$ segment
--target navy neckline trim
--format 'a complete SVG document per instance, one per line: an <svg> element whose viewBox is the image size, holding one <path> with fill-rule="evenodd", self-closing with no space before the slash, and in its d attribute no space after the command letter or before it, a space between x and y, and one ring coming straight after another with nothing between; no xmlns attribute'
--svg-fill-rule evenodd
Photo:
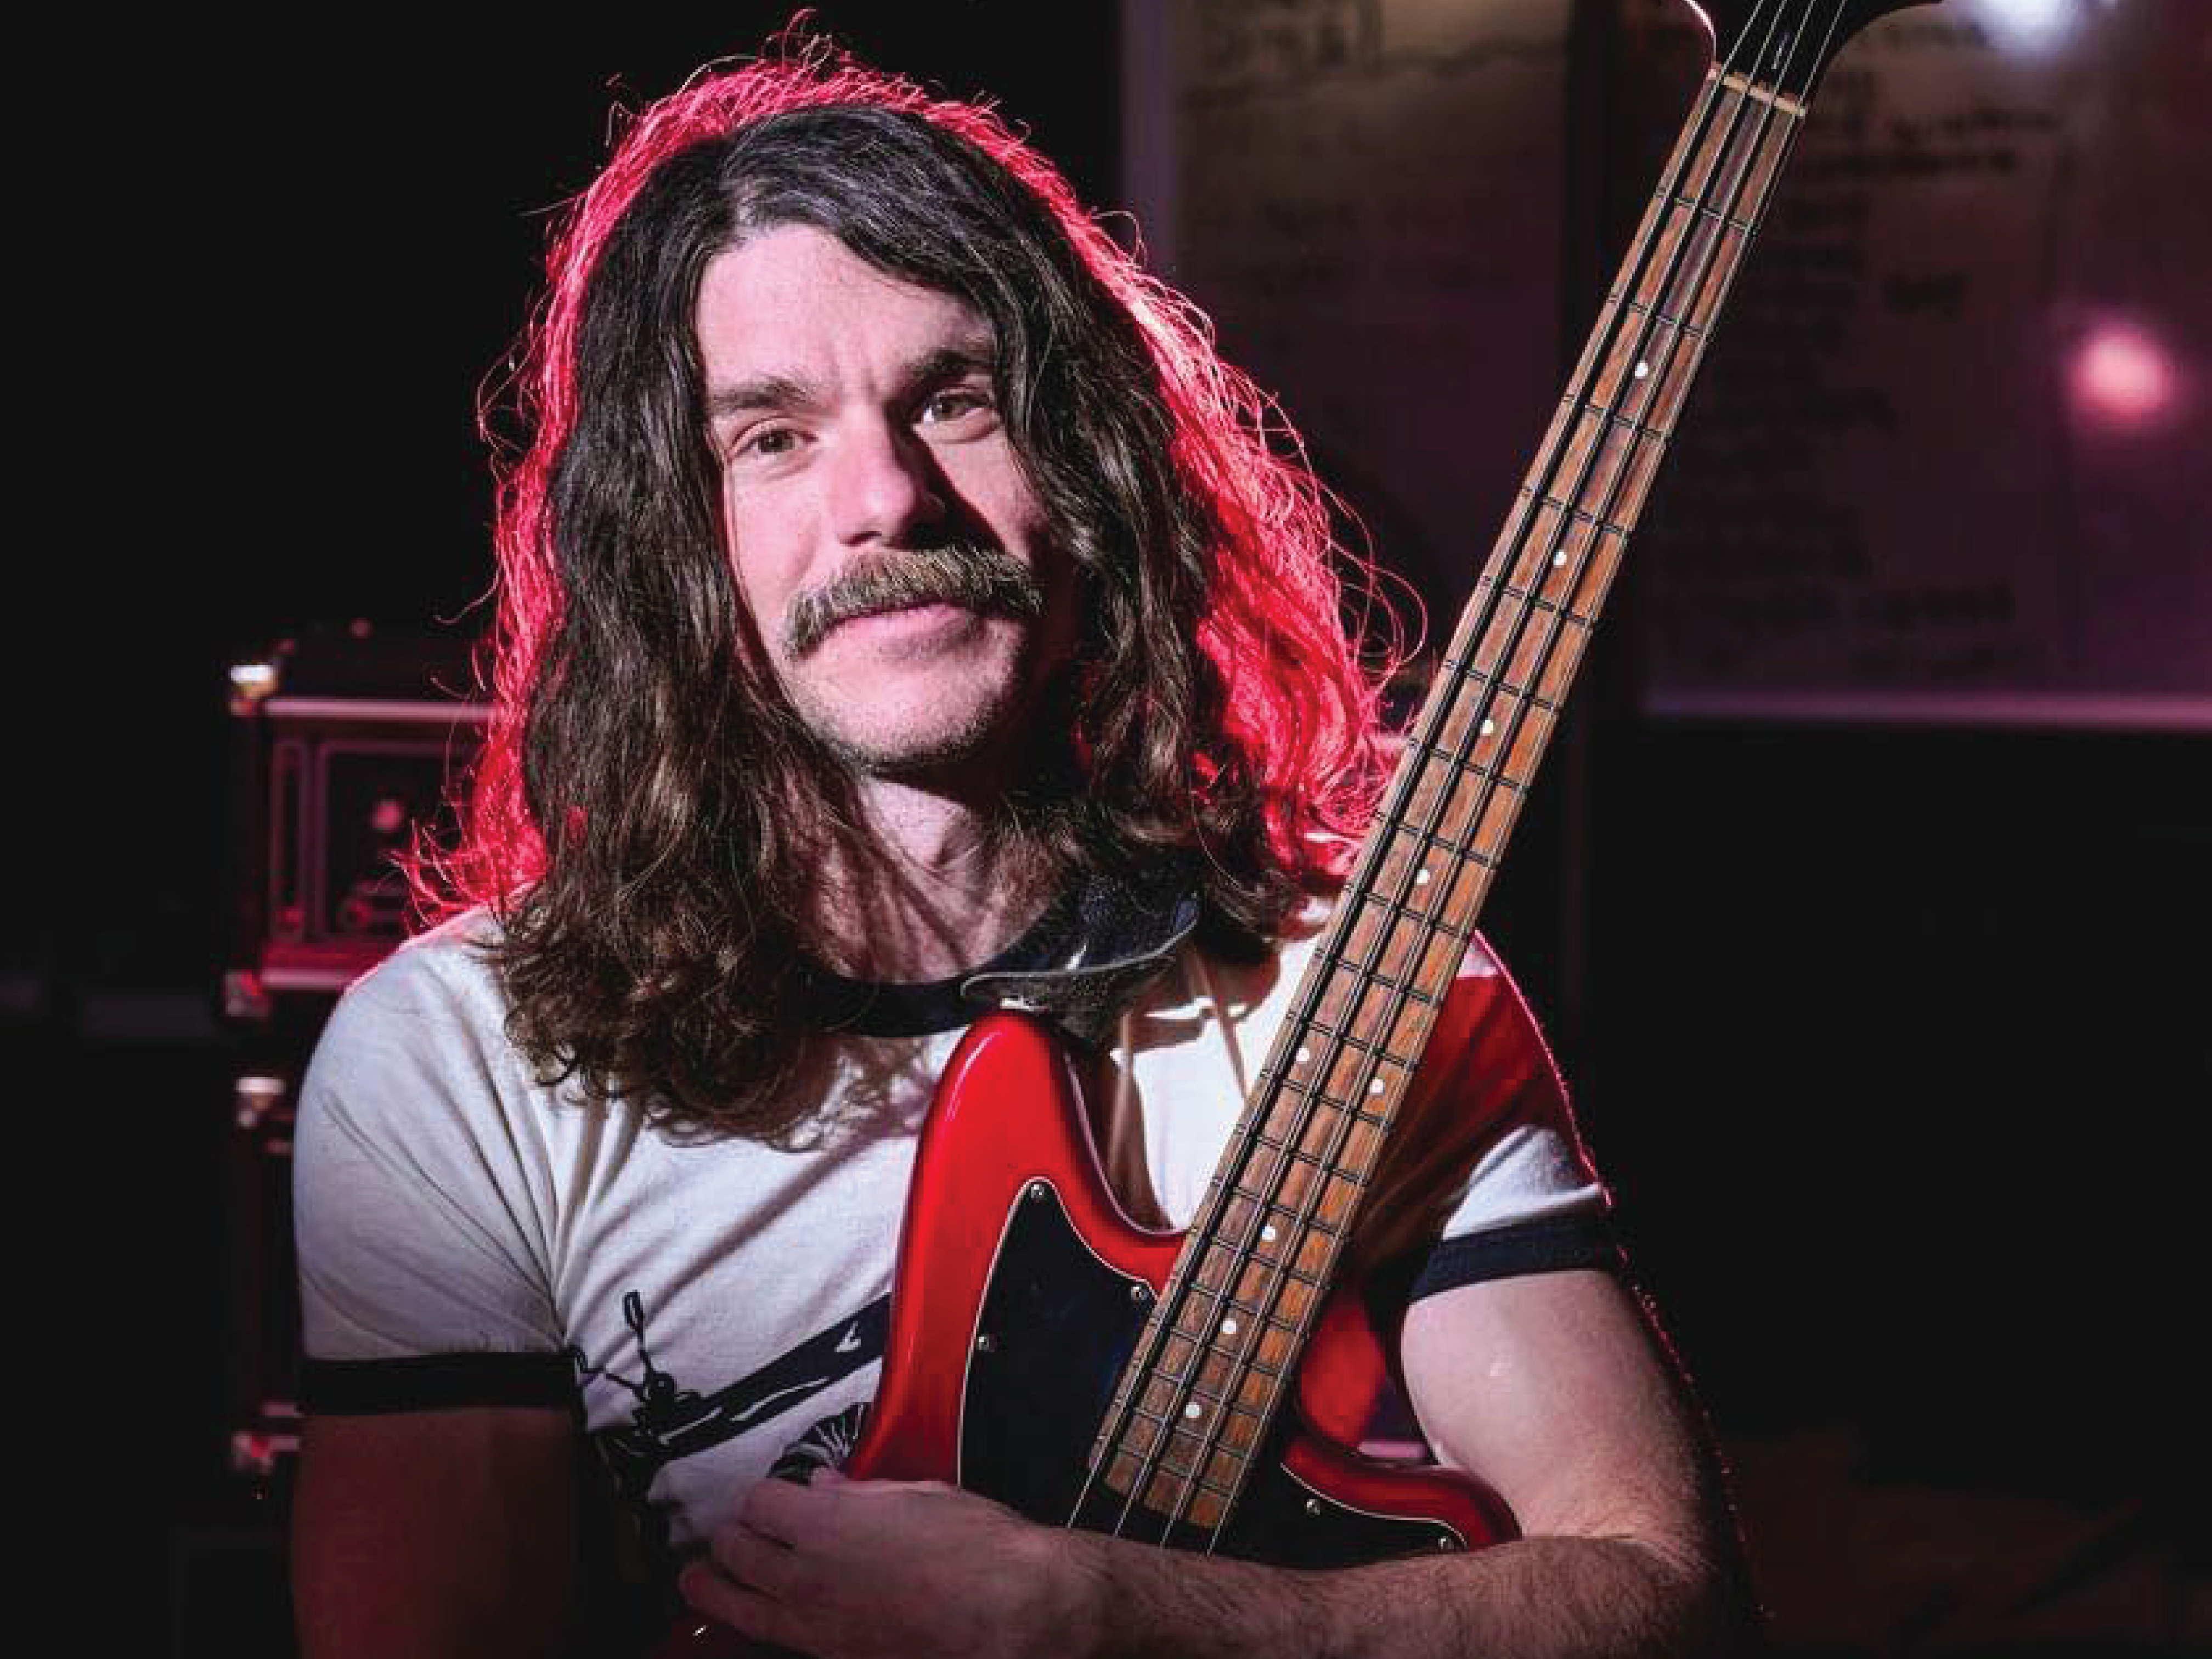
<svg viewBox="0 0 2212 1659"><path fill-rule="evenodd" d="M977 974L1036 971L1060 965L1075 955L1085 933L1078 890L1070 889L1054 899L1021 935L990 960L942 979L927 981L872 981L854 979L802 958L800 999L817 1029L839 1034L870 1037L915 1037L961 1029L972 1023L982 1010L962 994L963 985Z"/></svg>

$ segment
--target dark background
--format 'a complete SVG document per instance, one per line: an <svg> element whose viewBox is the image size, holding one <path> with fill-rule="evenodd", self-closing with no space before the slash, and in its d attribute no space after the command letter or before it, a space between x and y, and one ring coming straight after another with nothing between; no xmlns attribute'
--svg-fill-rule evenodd
<svg viewBox="0 0 2212 1659"><path fill-rule="evenodd" d="M1490 921L1556 1038L1635 1262L1744 1478L1746 1510L1790 1643L1993 1651L2142 1649L2158 1598L2206 1562L2190 1504L2205 1472L2197 1120L2212 1097L2203 945L2212 921L2212 812L2203 736L1652 724L1637 716L1620 613L1596 657L1577 765L1553 764ZM489 488L473 405L534 294L550 213L603 158L609 104L637 105L775 27L780 9L739 5L703 27L651 19L456 33L366 22L350 37L307 42L171 24L134 43L129 89L46 124L63 147L110 123L99 179L38 219L34 246L92 319L87 347L64 340L65 472L25 459L23 485L65 510L26 554L7 643L18 687L0 1008L21 1062L30 1243L17 1302L31 1491L63 1495L52 1540L82 1564L117 1650L251 1652L265 1601L269 1502L223 1474L226 1091L242 1050L213 1012L234 908L227 871L240 835L223 669L313 623L469 632L484 619ZM1095 205L1117 199L1113 10L977 3L822 9L861 55L963 92L992 92Z"/></svg>

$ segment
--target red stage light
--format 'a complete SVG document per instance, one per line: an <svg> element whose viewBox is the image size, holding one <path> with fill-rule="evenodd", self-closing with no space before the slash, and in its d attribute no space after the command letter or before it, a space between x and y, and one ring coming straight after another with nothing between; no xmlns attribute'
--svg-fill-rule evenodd
<svg viewBox="0 0 2212 1659"><path fill-rule="evenodd" d="M2066 368L2068 396L2075 414L2085 424L2108 431L2126 432L2154 428L2181 403L2182 375L2171 353L2154 333L2135 322L2112 318L2092 325L2074 347Z"/></svg>

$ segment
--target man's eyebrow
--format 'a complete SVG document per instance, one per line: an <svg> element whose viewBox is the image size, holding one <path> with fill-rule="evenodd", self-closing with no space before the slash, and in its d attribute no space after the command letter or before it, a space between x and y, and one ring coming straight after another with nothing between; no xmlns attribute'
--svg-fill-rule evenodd
<svg viewBox="0 0 2212 1659"><path fill-rule="evenodd" d="M757 410L786 411L816 402L818 395L804 382L786 375L769 374L708 390L705 411L709 422ZM900 396L910 396L922 388L979 372L988 374L995 369L998 355L994 342L987 334L930 350L905 366L898 380Z"/></svg>
<svg viewBox="0 0 2212 1659"><path fill-rule="evenodd" d="M927 386L944 382L973 373L994 373L999 357L994 342L988 336L980 336L928 352L908 366L902 378L903 388L910 392Z"/></svg>
<svg viewBox="0 0 2212 1659"><path fill-rule="evenodd" d="M732 415L758 410L783 410L806 404L812 394L801 382L784 375L769 374L751 378L721 387L709 389L706 400L706 413L710 422Z"/></svg>

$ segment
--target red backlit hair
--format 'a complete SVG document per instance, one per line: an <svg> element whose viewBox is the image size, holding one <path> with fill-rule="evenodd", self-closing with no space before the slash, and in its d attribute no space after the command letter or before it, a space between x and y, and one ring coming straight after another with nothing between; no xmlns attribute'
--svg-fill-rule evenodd
<svg viewBox="0 0 2212 1659"><path fill-rule="evenodd" d="M769 225L814 224L887 273L967 299L997 330L1001 398L1011 438L1086 585L1087 639L1022 820L1071 871L1186 857L1218 937L1267 938L1301 893L1332 887L1381 787L1376 684L1348 633L1327 504L1293 435L1249 379L1219 362L1203 318L1145 273L1079 206L1063 179L986 108L933 99L916 86L805 42L763 61L702 77L642 113L557 233L550 258L550 289L511 389L527 446L504 461L496 525L501 595L491 672L495 712L455 850L434 864L439 909L485 902L505 925L497 953L525 1049L600 1097L628 1093L676 1123L765 1134L787 1127L774 1103L805 1036L765 967L803 951L805 858L789 803L817 803L835 825L839 780L748 648L720 539L691 316L706 260Z"/></svg>

